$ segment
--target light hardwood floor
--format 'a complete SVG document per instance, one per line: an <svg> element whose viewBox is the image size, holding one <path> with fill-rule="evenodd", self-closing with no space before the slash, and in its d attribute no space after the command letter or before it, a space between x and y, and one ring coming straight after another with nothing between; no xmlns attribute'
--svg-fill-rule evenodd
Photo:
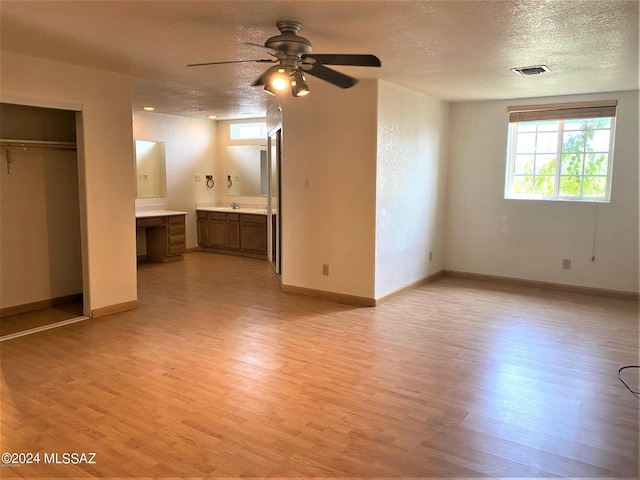
<svg viewBox="0 0 640 480"><path fill-rule="evenodd" d="M373 309L281 292L267 261L203 253L188 253L182 262L144 266L139 271L139 309L2 342L2 452L41 452L41 463L0 468L1 477L335 477L459 477L638 477L638 401L616 377L619 367L638 363L638 304L632 301L544 291L445 278L404 293ZM44 464L42 454L96 452L95 465ZM628 379L637 386L635 372Z"/></svg>
<svg viewBox="0 0 640 480"><path fill-rule="evenodd" d="M83 316L83 308L82 301L78 300L70 303L32 311L0 318L0 337L14 334L32 329L41 328L59 322L64 321Z"/></svg>

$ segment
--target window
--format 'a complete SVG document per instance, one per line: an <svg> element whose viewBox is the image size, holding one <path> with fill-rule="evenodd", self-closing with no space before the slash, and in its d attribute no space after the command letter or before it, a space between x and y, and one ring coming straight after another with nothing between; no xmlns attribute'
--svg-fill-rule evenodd
<svg viewBox="0 0 640 480"><path fill-rule="evenodd" d="M543 106L510 107L510 116L505 193L505 198L522 199L609 202L611 192L611 175L616 101L573 104L559 104Z"/></svg>
<svg viewBox="0 0 640 480"><path fill-rule="evenodd" d="M246 123L230 124L230 140L240 140L263 139L266 141L267 135L267 128L265 122L258 123Z"/></svg>

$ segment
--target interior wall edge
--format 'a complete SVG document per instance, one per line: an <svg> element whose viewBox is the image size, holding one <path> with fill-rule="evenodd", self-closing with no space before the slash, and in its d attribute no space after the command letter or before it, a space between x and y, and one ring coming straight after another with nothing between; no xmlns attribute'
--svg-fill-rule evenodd
<svg viewBox="0 0 640 480"><path fill-rule="evenodd" d="M372 307L376 306L376 300L373 298L357 296L322 290L296 286L294 285L282 284L281 288L283 292L312 296L313 297L322 298L334 301L358 305L366 307Z"/></svg>
<svg viewBox="0 0 640 480"><path fill-rule="evenodd" d="M444 276L444 270L439 271L428 275L420 279L410 283L394 291L377 298L375 301L375 306L381 305L381 304L386 302L397 296L414 289L420 286L425 284L430 283Z"/></svg>
<svg viewBox="0 0 640 480"><path fill-rule="evenodd" d="M136 309L140 306L138 300L137 300L127 302L111 305L91 310L90 318L97 318Z"/></svg>

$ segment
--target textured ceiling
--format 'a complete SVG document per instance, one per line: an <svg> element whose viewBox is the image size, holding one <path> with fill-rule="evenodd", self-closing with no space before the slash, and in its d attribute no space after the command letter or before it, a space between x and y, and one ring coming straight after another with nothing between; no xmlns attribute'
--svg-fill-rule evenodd
<svg viewBox="0 0 640 480"><path fill-rule="evenodd" d="M1 46L3 50L129 74L133 77L133 102L136 109L149 104L160 112L193 116L217 115L221 118L238 117L248 112L264 113L267 97L260 87L249 86L269 65L252 63L186 68L189 63L246 59L271 58L261 48L244 44L248 42L263 44L267 38L279 33L274 24L280 20L296 20L302 23L300 34L312 41L314 53L373 53L382 60L382 68L342 67L335 68L359 78L378 78L450 101L528 97L638 89L638 1L553 0L391 1L151 1L0 1ZM515 75L509 68L545 63L552 72L528 77ZM318 79L308 78L312 94Z"/></svg>

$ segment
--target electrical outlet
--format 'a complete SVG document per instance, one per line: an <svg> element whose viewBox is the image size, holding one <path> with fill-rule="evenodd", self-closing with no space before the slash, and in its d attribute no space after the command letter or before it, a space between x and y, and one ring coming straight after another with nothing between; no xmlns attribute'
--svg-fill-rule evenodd
<svg viewBox="0 0 640 480"><path fill-rule="evenodd" d="M571 260L569 259L563 259L562 262L562 268L565 269L571 269Z"/></svg>
<svg viewBox="0 0 640 480"><path fill-rule="evenodd" d="M329 265L327 264L323 264L322 267L322 274L325 276L329 276Z"/></svg>
<svg viewBox="0 0 640 480"><path fill-rule="evenodd" d="M429 261L432 261L433 259L433 253L431 250L429 253Z"/></svg>
<svg viewBox="0 0 640 480"><path fill-rule="evenodd" d="M195 182L201 182L201 175L199 174L195 174L194 177Z"/></svg>

